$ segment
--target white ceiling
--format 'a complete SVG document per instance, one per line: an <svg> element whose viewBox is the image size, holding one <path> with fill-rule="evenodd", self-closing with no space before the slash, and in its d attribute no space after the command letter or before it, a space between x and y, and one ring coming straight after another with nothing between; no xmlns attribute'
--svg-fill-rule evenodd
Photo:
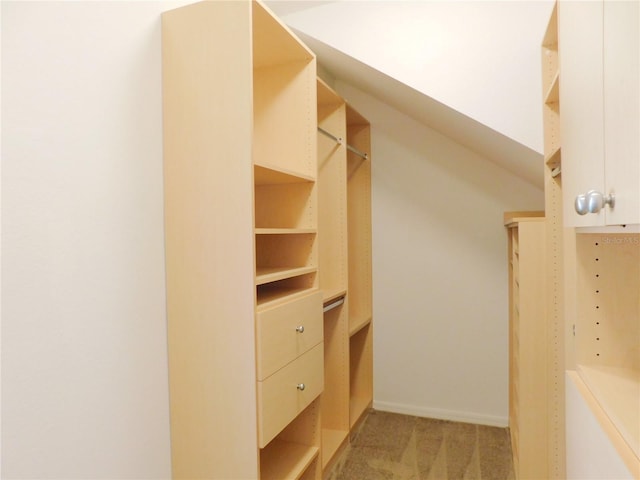
<svg viewBox="0 0 640 480"><path fill-rule="evenodd" d="M538 187L543 189L543 178L542 155L529 147L448 106L392 77L348 55L302 31L293 28L294 32L316 53L319 64L334 77L354 86L431 128L441 133ZM311 9L339 2L308 0L268 0L267 5L287 23L286 15L297 13L307 10L306 15L314 15ZM359 2L364 9L367 2ZM353 5L358 2L344 2Z"/></svg>

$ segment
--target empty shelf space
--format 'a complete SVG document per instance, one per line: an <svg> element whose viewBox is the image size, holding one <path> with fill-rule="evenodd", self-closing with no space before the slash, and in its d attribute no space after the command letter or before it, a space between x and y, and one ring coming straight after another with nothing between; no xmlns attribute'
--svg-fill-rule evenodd
<svg viewBox="0 0 640 480"><path fill-rule="evenodd" d="M356 334L365 327L370 324L372 320L371 316L367 317L354 317L350 318L349 335L352 336Z"/></svg>
<svg viewBox="0 0 640 480"><path fill-rule="evenodd" d="M270 307L275 303L283 301L289 301L309 293L317 287L315 270L314 272L257 285L256 289L257 305L258 310Z"/></svg>
<svg viewBox="0 0 640 480"><path fill-rule="evenodd" d="M636 455L640 458L640 369L580 365L578 370L583 380L618 431Z"/></svg>
<svg viewBox="0 0 640 480"><path fill-rule="evenodd" d="M546 104L558 103L559 99L559 72L556 71L554 76L551 82L551 84L546 92L544 100Z"/></svg>
<svg viewBox="0 0 640 480"><path fill-rule="evenodd" d="M349 432L345 430L322 429L322 456L323 468L325 467L338 451L347 438Z"/></svg>
<svg viewBox="0 0 640 480"><path fill-rule="evenodd" d="M357 424L360 419L367 411L371 403L371 397L367 396L352 396L350 399L350 423L352 428Z"/></svg>
<svg viewBox="0 0 640 480"><path fill-rule="evenodd" d="M317 457L319 452L317 447L282 441L277 438L260 451L260 476L261 480L297 480L301 478L306 470Z"/></svg>
<svg viewBox="0 0 640 480"><path fill-rule="evenodd" d="M308 267L260 267L256 269L256 285L260 285L290 278L316 272L317 268L313 265Z"/></svg>
<svg viewBox="0 0 640 480"><path fill-rule="evenodd" d="M302 183L315 182L315 178L305 174L276 166L264 164L254 164L254 184L259 185L284 184L295 183Z"/></svg>
<svg viewBox="0 0 640 480"><path fill-rule="evenodd" d="M342 288L337 288L333 289L323 289L323 305L327 305L340 298L346 296L346 289Z"/></svg>
<svg viewBox="0 0 640 480"><path fill-rule="evenodd" d="M545 162L549 167L554 168L561 165L561 149L560 145L556 145L554 149L548 154L550 155L545 156Z"/></svg>
<svg viewBox="0 0 640 480"><path fill-rule="evenodd" d="M258 312L267 308L271 307L274 303L278 303L284 301L291 301L306 295L314 289L307 287L293 287L280 285L278 282L261 285L257 295L257 310Z"/></svg>

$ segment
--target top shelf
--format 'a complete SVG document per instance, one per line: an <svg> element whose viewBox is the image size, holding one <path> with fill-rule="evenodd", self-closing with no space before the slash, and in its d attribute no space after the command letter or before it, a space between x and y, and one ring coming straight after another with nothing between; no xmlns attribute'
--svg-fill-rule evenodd
<svg viewBox="0 0 640 480"><path fill-rule="evenodd" d="M543 38L542 46L550 50L558 51L558 40L557 17L557 7L558 6L554 5L548 24L547 29Z"/></svg>
<svg viewBox="0 0 640 480"><path fill-rule="evenodd" d="M253 27L253 68L255 69L295 62L309 62L315 58L314 53L298 40L291 30L278 20L261 2L252 0Z"/></svg>

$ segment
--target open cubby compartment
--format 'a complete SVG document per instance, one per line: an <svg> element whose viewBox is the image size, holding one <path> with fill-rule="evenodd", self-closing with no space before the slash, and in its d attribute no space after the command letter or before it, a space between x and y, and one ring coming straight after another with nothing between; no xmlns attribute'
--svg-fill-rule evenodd
<svg viewBox="0 0 640 480"><path fill-rule="evenodd" d="M316 399L304 410L283 430L260 451L260 480L280 480L285 479L308 480L321 480L321 468L319 456L320 448L320 414L319 399Z"/></svg>
<svg viewBox="0 0 640 480"><path fill-rule="evenodd" d="M576 267L577 271L576 300L575 349L577 369L581 377L609 418L636 456L640 459L640 234L590 233L577 233L576 238Z"/></svg>
<svg viewBox="0 0 640 480"><path fill-rule="evenodd" d="M316 233L259 233L255 235L256 259L256 284L260 285L308 274L317 271L317 250Z"/></svg>
<svg viewBox="0 0 640 480"><path fill-rule="evenodd" d="M263 228L268 229L295 229L308 230L317 228L317 202L316 183L301 178L284 175L280 177L281 183L274 183L278 180L265 172L272 172L274 171L256 165L254 178L255 212L255 229ZM292 181L286 183L282 181L288 179Z"/></svg>
<svg viewBox="0 0 640 480"><path fill-rule="evenodd" d="M349 351L347 306L343 303L324 312L324 390L321 396L322 416L322 466L325 470L347 439L350 430L349 415Z"/></svg>
<svg viewBox="0 0 640 480"><path fill-rule="evenodd" d="M558 101L554 102L543 104L544 132L544 139L545 151L550 153L545 156L545 160L548 165L550 157L554 155L560 148L561 143L560 128L560 105Z"/></svg>
<svg viewBox="0 0 640 480"><path fill-rule="evenodd" d="M254 163L258 165L270 166L316 178L316 64L315 55L283 24L259 2L252 2L253 22L253 68L254 80L253 87L254 133L253 143Z"/></svg>
<svg viewBox="0 0 640 480"><path fill-rule="evenodd" d="M321 287L325 294L325 300L345 292L347 287L347 209L346 186L346 149L344 141L346 137L345 102L322 81L318 79L318 127L343 141L339 142L318 131L318 200L320 208L318 213L319 227L319 257L321 276Z"/></svg>
<svg viewBox="0 0 640 480"><path fill-rule="evenodd" d="M372 355L373 345L373 333L372 324L369 323L362 328L350 337L349 343L350 385L350 423L352 427L357 424L360 419L372 404L373 394L373 359Z"/></svg>
<svg viewBox="0 0 640 480"><path fill-rule="evenodd" d="M256 288L258 310L272 306L274 302L280 302L285 300L290 301L302 296L308 294L310 290L317 287L317 272L313 272L279 280L259 284Z"/></svg>
<svg viewBox="0 0 640 480"><path fill-rule="evenodd" d="M254 57L254 73L253 96L254 125L253 150L255 165L269 166L316 178L316 72L315 57L303 47L300 56L286 59L272 58L277 52L265 54L270 61L261 61Z"/></svg>

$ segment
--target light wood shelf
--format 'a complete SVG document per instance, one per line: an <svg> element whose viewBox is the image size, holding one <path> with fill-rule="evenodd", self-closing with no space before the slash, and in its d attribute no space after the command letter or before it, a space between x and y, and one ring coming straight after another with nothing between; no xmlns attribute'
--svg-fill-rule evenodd
<svg viewBox="0 0 640 480"><path fill-rule="evenodd" d="M556 71L551 82L551 84L548 90L544 96L544 104L557 104L559 101L559 73L560 72Z"/></svg>
<svg viewBox="0 0 640 480"><path fill-rule="evenodd" d="M546 327L544 320L546 316L545 299L546 295L545 244L545 218L540 216L542 212L507 212L504 219L507 226L510 264L509 275L509 425L516 478L548 478L547 415Z"/></svg>
<svg viewBox="0 0 640 480"><path fill-rule="evenodd" d="M340 298L345 297L346 293L346 289L342 288L336 288L327 290L327 289L323 290L324 294L323 295L323 304L326 305Z"/></svg>
<svg viewBox="0 0 640 480"><path fill-rule="evenodd" d="M342 448L349 442L349 432L366 411L372 400L372 314L371 299L370 126L366 119L352 107L322 80L318 80L318 146L319 248L320 287L324 293L323 303L327 305L343 297L343 304L324 312L325 338L325 390L321 398L322 412L322 469L327 476ZM351 326L367 333L361 334L350 330ZM352 150L366 153L366 160Z"/></svg>
<svg viewBox="0 0 640 480"><path fill-rule="evenodd" d="M261 451L260 457L261 469L260 480L300 480L311 463L316 460L319 454L319 448L275 439Z"/></svg>
<svg viewBox="0 0 640 480"><path fill-rule="evenodd" d="M578 372L586 384L598 400L602 407L625 441L638 458L640 458L640 368L632 368L578 365Z"/></svg>
<svg viewBox="0 0 640 480"><path fill-rule="evenodd" d="M256 285L260 285L300 276L310 273L313 273L317 271L317 267L288 267L260 267L256 269Z"/></svg>
<svg viewBox="0 0 640 480"><path fill-rule="evenodd" d="M372 317L355 318L354 316L351 316L351 319L349 331L349 336L351 337L358 333L358 332L372 323Z"/></svg>
<svg viewBox="0 0 640 480"><path fill-rule="evenodd" d="M284 184L293 183L307 183L315 181L315 176L308 175L279 167L274 165L267 165L256 163L254 163L254 183L257 185Z"/></svg>
<svg viewBox="0 0 640 480"><path fill-rule="evenodd" d="M544 345L545 379L545 397L547 408L544 416L537 420L544 425L546 434L543 440L546 447L545 464L547 478L557 480L565 479L564 380L565 358L564 267L564 234L562 214L563 208L561 182L562 178L561 151L562 142L560 124L560 95L562 78L559 66L559 50L557 5L554 4L543 39L541 52L543 110L545 213L545 237L543 241L546 255L545 272L545 300L546 314L544 323L545 333Z"/></svg>
<svg viewBox="0 0 640 480"><path fill-rule="evenodd" d="M257 312L261 311L281 303L293 301L307 295L316 289L305 285L297 287L282 285L278 282L274 282L262 285L257 297Z"/></svg>
<svg viewBox="0 0 640 480"><path fill-rule="evenodd" d="M304 228L256 228L255 231L256 235L282 235L305 234L316 234L318 229Z"/></svg>
<svg viewBox="0 0 640 480"><path fill-rule="evenodd" d="M561 165L561 147L559 144L554 146L554 147L545 157L545 163L549 168L553 169Z"/></svg>
<svg viewBox="0 0 640 480"><path fill-rule="evenodd" d="M321 295L318 289L318 229L316 125L316 56L258 0L239 0L232 2L200 2L165 12L162 17L164 174L169 368L170 372L172 473L175 478L231 478L320 480L320 397L323 381L323 347L321 343ZM300 313L314 321L313 347L294 337L279 337L271 322L260 320L277 316L280 328ZM307 378L307 389L289 389L288 375ZM280 341L287 341L287 359L275 361L276 355Z"/></svg>

